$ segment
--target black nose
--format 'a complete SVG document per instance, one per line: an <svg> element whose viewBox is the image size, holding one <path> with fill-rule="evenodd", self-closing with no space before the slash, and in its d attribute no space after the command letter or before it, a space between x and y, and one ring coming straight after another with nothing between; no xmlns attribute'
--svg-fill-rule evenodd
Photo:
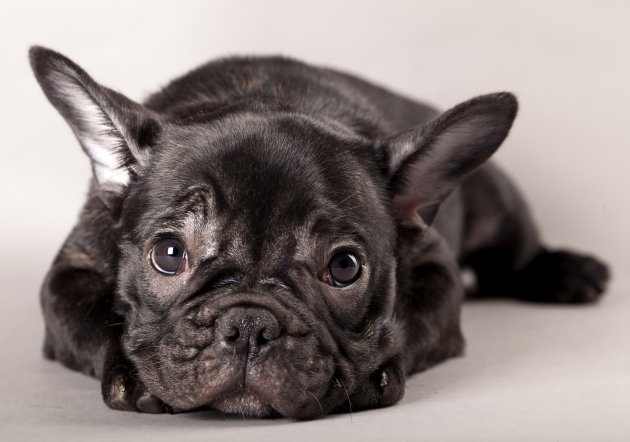
<svg viewBox="0 0 630 442"><path fill-rule="evenodd" d="M250 356L257 355L262 350L268 347L270 342L275 340L281 336L281 331L279 323L273 314L269 311L262 308L244 307L233 307L221 316L217 321L215 330L217 337L222 345L228 347L231 351L236 352L241 356Z"/></svg>

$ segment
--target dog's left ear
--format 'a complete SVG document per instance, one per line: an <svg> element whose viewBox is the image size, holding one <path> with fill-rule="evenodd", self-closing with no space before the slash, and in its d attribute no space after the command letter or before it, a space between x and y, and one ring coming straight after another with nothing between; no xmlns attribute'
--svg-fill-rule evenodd
<svg viewBox="0 0 630 442"><path fill-rule="evenodd" d="M423 226L430 225L436 215L438 207L461 181L465 177L486 161L497 149L508 134L517 112L518 105L515 97L509 93L497 93L477 97L458 105L444 113L428 124L412 128L392 138L385 143L390 183L393 194L393 204L396 216L401 224Z"/></svg>
<svg viewBox="0 0 630 442"><path fill-rule="evenodd" d="M49 100L67 121L91 161L94 177L100 189L111 195L117 195L121 193L141 167L148 161L148 149L159 135L161 129L157 116L141 105L115 92L100 85L75 63L57 52L41 47L32 47L29 53L31 65L38 81Z"/></svg>

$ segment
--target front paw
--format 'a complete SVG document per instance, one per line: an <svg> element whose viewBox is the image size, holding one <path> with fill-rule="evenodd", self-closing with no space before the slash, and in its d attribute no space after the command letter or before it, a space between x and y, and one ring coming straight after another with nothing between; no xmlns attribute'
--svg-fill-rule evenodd
<svg viewBox="0 0 630 442"><path fill-rule="evenodd" d="M405 376L399 361L396 359L392 359L371 373L361 389L354 394L351 398L352 409L361 409L385 407L392 405L400 400L404 394Z"/></svg>
<svg viewBox="0 0 630 442"><path fill-rule="evenodd" d="M147 391L145 386L138 378L135 369L128 364L124 363L112 367L104 374L101 386L103 399L106 405L113 409L123 411L135 411L147 413L162 413L170 411L168 406Z"/></svg>

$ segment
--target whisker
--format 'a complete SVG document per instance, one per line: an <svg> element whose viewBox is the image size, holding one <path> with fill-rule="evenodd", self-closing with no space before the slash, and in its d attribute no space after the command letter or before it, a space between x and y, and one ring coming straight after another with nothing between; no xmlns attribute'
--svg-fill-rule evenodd
<svg viewBox="0 0 630 442"><path fill-rule="evenodd" d="M353 418L352 403L348 392L343 381L335 377L336 382L342 386L347 398L349 405L350 419L352 423Z"/></svg>

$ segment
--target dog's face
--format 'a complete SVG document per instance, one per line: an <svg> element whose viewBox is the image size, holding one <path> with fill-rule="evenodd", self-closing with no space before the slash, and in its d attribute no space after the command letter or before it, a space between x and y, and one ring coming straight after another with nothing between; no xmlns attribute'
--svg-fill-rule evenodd
<svg viewBox="0 0 630 442"><path fill-rule="evenodd" d="M218 121L164 129L145 170L129 189L121 214L122 253L120 260L119 293L128 306L124 347L150 391L169 404L184 409L210 405L219 410L265 416L273 411L290 416L315 416L338 405L388 357L393 356L394 343L389 318L395 290L395 231L375 156L365 154L373 148L362 139L337 126L288 113L235 113Z"/></svg>
<svg viewBox="0 0 630 442"><path fill-rule="evenodd" d="M401 397L405 378L400 360L404 345L403 328L395 314L398 279L411 277L397 270L401 228L423 230L432 221L438 206L464 176L488 158L506 136L516 111L515 101L508 93L481 97L459 105L428 124L385 139L368 139L337 121L262 102L223 106L219 113L196 102L189 112L179 106L180 118L157 113L95 83L83 70L60 54L35 48L30 57L37 77L48 97L69 123L92 162L96 185L93 197L102 199L116 222L111 226L94 226L95 236L109 229L116 240L115 249L118 308L126 321L121 345L149 391L178 410L209 406L223 411L259 416L278 414L300 418L321 415L351 402L360 406L388 405Z"/></svg>

